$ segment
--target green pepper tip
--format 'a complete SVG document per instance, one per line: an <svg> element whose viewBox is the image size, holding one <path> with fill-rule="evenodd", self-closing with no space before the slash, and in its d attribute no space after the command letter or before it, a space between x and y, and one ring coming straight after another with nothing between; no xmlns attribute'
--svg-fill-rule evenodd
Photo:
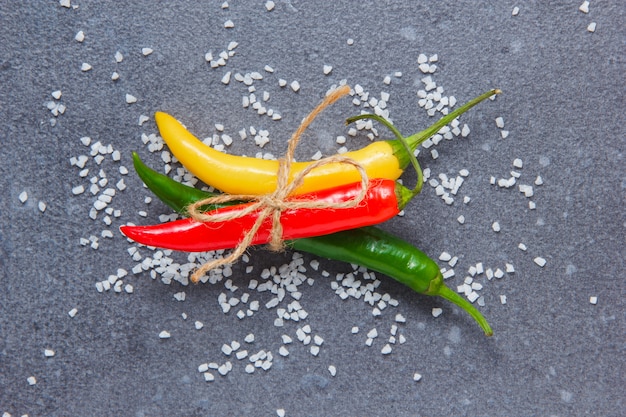
<svg viewBox="0 0 626 417"><path fill-rule="evenodd" d="M470 302L452 290L444 284L442 275L440 272L437 277L431 281L431 284L426 293L428 295L439 296L451 302L464 310L476 321L483 331L486 336L489 337L493 335L493 331L486 319Z"/></svg>

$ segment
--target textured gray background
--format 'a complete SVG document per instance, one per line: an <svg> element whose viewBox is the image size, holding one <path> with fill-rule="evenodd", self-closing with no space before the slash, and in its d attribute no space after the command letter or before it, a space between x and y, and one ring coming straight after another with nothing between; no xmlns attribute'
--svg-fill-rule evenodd
<svg viewBox="0 0 626 417"><path fill-rule="evenodd" d="M170 416L276 415L277 408L289 415L508 416L615 416L624 414L624 188L624 2L592 1L588 15L577 10L582 0L529 2L420 1L358 2L277 1L274 11L266 12L263 1L231 2L227 10L220 2L109 2L72 0L75 9L62 8L57 1L0 2L0 116L0 411L16 416ZM121 268L132 269L127 242L115 230L123 222L152 223L169 210L157 201L145 206L146 192L132 170L112 204L124 214L113 223L114 239L101 238L98 251L81 246L78 238L98 234L106 226L87 217L94 198L88 193L73 197L71 187L88 183L68 161L89 151L78 140L85 135L122 151L122 164L131 168L130 150L138 150L152 167L162 167L162 161L141 143L141 134L157 132L152 120L139 127L137 117L163 110L178 116L201 138L215 133L214 123L223 123L235 140L230 152L254 154L259 148L236 138L238 129L252 125L270 130L273 141L263 149L278 155L284 150L284 140L331 85L345 78L352 85L361 84L374 95L389 91L391 116L401 132L414 132L432 121L416 103L422 76L415 63L420 52L440 56L435 81L462 102L494 86L505 91L495 102L484 103L462 118L472 129L469 139L441 143L437 161L422 153L422 166L451 175L466 167L471 173L452 207L446 206L428 185L401 217L384 226L436 257L445 250L460 257L451 286L460 284L468 267L482 260L487 266L516 265L516 274L484 284L485 312L496 334L486 339L470 318L446 302L414 294L385 276L380 289L400 301L376 319L362 300L340 300L329 287L335 273L350 271L349 266L322 260L330 279L308 270L316 284L302 287L308 325L326 340L317 358L296 340L287 359L277 355L282 333L295 337L296 323L274 328L275 311L264 309L245 321L222 313L216 301L224 283L184 288L176 282L169 287L142 274L125 278L135 289L133 294L98 293L93 285ZM195 369L203 362L225 362L220 346L254 331L256 342L249 350L270 349L276 358L272 369L249 375L235 358L233 372L208 384ZM227 87L220 82L224 72L261 72L267 63L277 71L256 85L272 94L270 103L284 118L276 123L240 106L246 88L233 81ZM298 149L303 160L319 149L332 154L335 135L346 134L341 120L361 110L344 100L325 112ZM489 176L508 176L513 158L524 159L523 180L528 183L541 174L546 184L535 188L536 211L528 211L527 200L516 189L500 190L488 185ZM386 357L380 353L396 313L404 314L408 322L398 327L408 340ZM204 53L223 51L232 39L240 43L226 67L212 70L204 60ZM256 275L265 266L279 265L290 257L253 249L250 256ZM59 88L67 110L52 127L45 104ZM233 278L240 297L250 278L238 263ZM278 87L278 77L301 82L299 93ZM365 333L375 326L381 335L370 349L364 345ZM510 137L502 141L493 119L502 115ZM109 156L106 163L110 181L121 178ZM386 87L381 79L396 70L404 74ZM536 255L548 259L543 270L531 261ZM133 106L123 102L127 92L140 98ZM271 296L248 291L263 305ZM504 229L497 235L489 226L497 219ZM87 35L82 45L73 39L80 29ZM348 141L351 148L361 147L363 136ZM187 293L184 303L172 298L179 290ZM442 307L445 313L435 320L431 308ZM162 329L173 334L167 341L157 338ZM83 61L94 66L89 73L79 71ZM24 189L30 197L24 205L17 198ZM141 55L142 46L155 49L148 58ZM120 50L125 60L116 65L113 55ZM325 63L334 66L328 77L321 70ZM54 358L44 358L45 348L55 349ZM44 214L37 209L38 200L48 203ZM516 248L519 241L529 245L526 254ZM473 197L469 206L461 203L462 194ZM463 227L455 221L461 213L468 219ZM326 370L331 363L338 368L334 378ZM422 382L412 382L414 371L423 374ZM586 30L591 21L598 23L595 34ZM122 77L115 83L109 79L115 69ZM66 313L75 306L79 312L73 320ZM195 320L205 322L202 331L192 327ZM222 26L229 18L236 26L230 30ZM358 336L349 333L353 325L362 328ZM500 305L499 295L507 294L508 304ZM510 16L515 5L521 6L519 16ZM590 305L589 296L598 296L598 305ZM36 386L26 383L29 376L37 377ZM147 209L145 220L136 212Z"/></svg>

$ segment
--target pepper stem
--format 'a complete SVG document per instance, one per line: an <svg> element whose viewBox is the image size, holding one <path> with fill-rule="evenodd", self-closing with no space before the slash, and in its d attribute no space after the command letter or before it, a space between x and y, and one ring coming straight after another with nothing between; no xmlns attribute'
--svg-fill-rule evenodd
<svg viewBox="0 0 626 417"><path fill-rule="evenodd" d="M502 91L499 89L493 89L480 95L466 103L440 119L424 130L407 137L407 141L412 149L416 148L422 143L437 133L442 128L467 111L478 104L494 95L500 94Z"/></svg>
<svg viewBox="0 0 626 417"><path fill-rule="evenodd" d="M417 183L415 187L411 192L412 196L418 195L423 186L423 175L422 170L406 138L405 139L393 124L383 117L375 114L363 114L361 115L352 117L347 119L347 123L350 122L365 118L372 119L382 124L390 130L395 136L404 149L409 160L416 172L417 176Z"/></svg>
<svg viewBox="0 0 626 417"><path fill-rule="evenodd" d="M464 310L477 322L484 332L486 336L492 336L493 332L490 326L484 316L467 300L443 284L438 287L426 293L429 295L439 296L455 304Z"/></svg>
<svg viewBox="0 0 626 417"><path fill-rule="evenodd" d="M450 113L444 116L426 129L416 133L406 138L406 141L411 152L404 153L404 145L398 146L392 143L394 149L394 153L399 161L399 165L403 170L411 161L410 156L415 149L425 141L437 133L442 128L473 107L493 95L502 93L500 89L493 89L475 98L464 104ZM361 119L373 119L380 122L393 131L391 123L385 119L375 114L363 114L351 117L345 120L347 125Z"/></svg>

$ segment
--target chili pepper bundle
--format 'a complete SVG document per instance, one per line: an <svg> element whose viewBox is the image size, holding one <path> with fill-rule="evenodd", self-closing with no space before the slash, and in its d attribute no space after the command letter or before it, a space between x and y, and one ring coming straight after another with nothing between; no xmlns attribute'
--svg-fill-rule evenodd
<svg viewBox="0 0 626 417"><path fill-rule="evenodd" d="M162 137L173 154L188 170L205 183L228 194L260 195L270 193L276 189L279 163L275 161L231 155L220 152L204 144L172 116L162 112L155 112L155 120ZM406 152L404 144L397 140L377 141L362 149L342 154L363 166L369 178L398 179L410 162L409 156L419 145L457 117L482 101L501 92L495 88L477 97L443 117L428 128L405 139L411 152ZM326 164L309 173L294 194L300 194L359 181L359 176L353 169L342 164ZM313 162L295 162L292 167L289 180L294 178ZM364 118L375 119L391 127L384 119L375 115L365 114L348 119L348 123Z"/></svg>
<svg viewBox="0 0 626 417"><path fill-rule="evenodd" d="M318 256L360 265L372 270L385 274L419 293L434 296L439 296L455 304L470 314L480 326L487 336L491 336L493 332L487 321L473 305L445 285L438 265L424 253L412 245L376 227L363 227L326 235L287 241L287 246L299 251L307 252ZM153 170L143 164L138 155L133 152L133 159L135 170L146 185L153 193L174 210L185 215L188 205L216 195L181 184L168 177ZM230 205L234 202L225 202L215 206Z"/></svg>
<svg viewBox="0 0 626 417"><path fill-rule="evenodd" d="M290 182L289 178L296 146L303 132L323 109L349 92L349 87L342 86L328 95L303 121L289 141L288 150L279 165L276 189L270 194L261 197L245 195L215 197L192 204L188 209L192 218L154 226L122 226L121 232L138 243L176 250L201 251L235 248L227 257L204 264L194 275L197 281L199 275L212 268L233 262L241 256L249 245L269 243L272 250L282 249L284 239L294 239L321 235L384 222L399 213L413 196L421 190L423 179L420 167L404 138L390 125L406 152L418 175L418 183L413 191L392 180L376 179L370 182L364 168L352 159L339 155L321 160L309 165ZM307 176L317 168L338 162L356 167L362 181L326 189L296 197L290 197L302 184ZM221 208L205 213L199 212L198 207L236 199L253 199L257 202Z"/></svg>

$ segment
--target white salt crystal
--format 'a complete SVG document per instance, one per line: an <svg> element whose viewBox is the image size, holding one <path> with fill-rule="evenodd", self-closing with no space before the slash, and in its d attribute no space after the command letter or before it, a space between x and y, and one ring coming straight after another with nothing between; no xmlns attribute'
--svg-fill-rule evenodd
<svg viewBox="0 0 626 417"><path fill-rule="evenodd" d="M579 11L580 11L586 14L589 13L589 1L585 0L579 7Z"/></svg>

